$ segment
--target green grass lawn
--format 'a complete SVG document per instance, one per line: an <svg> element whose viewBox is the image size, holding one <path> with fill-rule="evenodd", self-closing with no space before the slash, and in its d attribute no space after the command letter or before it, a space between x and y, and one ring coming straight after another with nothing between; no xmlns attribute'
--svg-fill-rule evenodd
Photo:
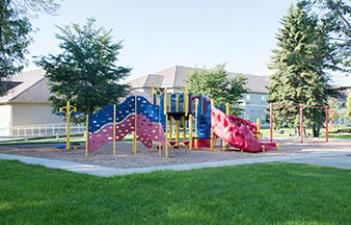
<svg viewBox="0 0 351 225"><path fill-rule="evenodd" d="M275 130L274 130L273 134L273 138L278 138L296 139L300 138L296 136L291 136L291 134L294 134L294 130L290 128L282 128L284 129L280 129L281 133L279 131ZM343 139L350 140L351 138L351 134L346 133L342 134L334 133L329 133L329 138L332 139ZM269 129L262 129L261 132L263 136L263 137L268 138L269 136ZM322 139L325 139L325 128L321 129L321 136L318 138ZM312 131L311 129L307 129L307 131L310 135L308 136L311 137Z"/></svg>
<svg viewBox="0 0 351 225"><path fill-rule="evenodd" d="M0 142L0 146L12 145L16 145L41 144L55 144L64 143L66 142L66 138L64 137L60 137L58 138L36 138L25 140L18 140L4 141ZM81 143L85 142L84 138L81 136L77 137L71 137L71 142L74 142Z"/></svg>
<svg viewBox="0 0 351 225"><path fill-rule="evenodd" d="M349 224L351 220L351 171L313 166L277 163L271 164L244 165L236 167L231 167L180 172L159 172L148 174L109 178L102 178L49 169L37 166L31 166L12 161L0 161L0 224L14 225L18 224L43 225L55 224L59 225L72 224L98 225L117 224L125 225L132 224L187 224L291 224Z"/></svg>
<svg viewBox="0 0 351 225"><path fill-rule="evenodd" d="M18 140L4 141L0 142L0 146L17 145L22 145L41 144L62 144L66 143L66 138L64 137L59 137L58 139L56 138L36 138L25 140ZM85 143L85 138L82 136L74 136L70 138L71 142L80 143ZM132 135L126 135L123 141L132 141Z"/></svg>
<svg viewBox="0 0 351 225"><path fill-rule="evenodd" d="M347 140L351 140L351 134L329 134L329 138L332 139L340 139ZM322 137L325 138L325 136Z"/></svg>
<svg viewBox="0 0 351 225"><path fill-rule="evenodd" d="M52 137L37 138L33 138L26 140L20 140L2 141L0 142L0 146L17 145L23 145L42 144L53 144L66 143L66 137L62 136L58 138ZM81 143L85 143L85 138L81 135L77 136L72 136L71 138L71 142ZM124 137L123 141L132 141L133 139L133 134L129 134ZM181 142L183 139L183 132L180 132L179 136ZM176 136L175 132L172 133L173 141L175 141L176 137ZM189 134L187 134L187 138L189 138Z"/></svg>

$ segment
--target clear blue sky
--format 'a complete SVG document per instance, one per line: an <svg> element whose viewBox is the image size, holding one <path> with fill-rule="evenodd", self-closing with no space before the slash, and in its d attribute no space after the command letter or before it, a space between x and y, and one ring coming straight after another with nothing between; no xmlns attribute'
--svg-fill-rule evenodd
<svg viewBox="0 0 351 225"><path fill-rule="evenodd" d="M32 20L34 26L39 29L33 36L34 42L30 48L31 55L38 56L58 52L57 41L55 35L58 31L55 25L61 26L73 23L85 23L87 18L94 17L98 24L113 29L113 35L116 41L123 40L124 47L120 53L118 65L133 67L132 77L154 72L175 65L193 66L210 68L219 63L227 63L227 71L266 75L270 73L267 67L271 54L276 42L275 37L281 17L286 14L288 7L297 0L242 0L238 1L232 0L136 0L64 0L57 16L53 17L48 15L40 14L38 18ZM27 69L33 69L34 65L30 64Z"/></svg>

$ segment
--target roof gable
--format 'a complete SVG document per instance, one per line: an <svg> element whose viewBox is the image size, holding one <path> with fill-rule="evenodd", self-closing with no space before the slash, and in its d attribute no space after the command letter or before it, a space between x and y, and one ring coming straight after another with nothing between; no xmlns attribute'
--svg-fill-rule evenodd
<svg viewBox="0 0 351 225"><path fill-rule="evenodd" d="M48 81L45 77L45 70L34 70L14 75L5 81L12 82L19 82L19 84L7 91L5 95L0 97L0 103L20 102L23 103L48 103L49 91Z"/></svg>
<svg viewBox="0 0 351 225"><path fill-rule="evenodd" d="M43 78L33 85L27 89L26 89L21 93L12 99L11 98L11 102L22 103L48 103L48 99L50 95L49 88L48 80L47 78Z"/></svg>
<svg viewBox="0 0 351 225"><path fill-rule="evenodd" d="M128 82L126 83L128 84L134 88L144 88L148 87L148 88L152 87L152 83L153 84L156 86L161 86L162 84L163 76L155 74L150 74L142 76L141 76L131 80Z"/></svg>
<svg viewBox="0 0 351 225"><path fill-rule="evenodd" d="M191 71L194 70L206 70L208 69L182 66L178 65L174 66L158 72L155 74L159 74L163 76L163 80L161 86L160 84L161 87L172 88L182 88L187 86L186 79L187 74ZM267 76L252 75L246 74L242 74L247 78L246 87L248 88L249 92L262 93L267 93L267 91L266 87L269 83L269 77ZM228 72L228 77L229 79L234 77L240 74L241 73L238 73Z"/></svg>

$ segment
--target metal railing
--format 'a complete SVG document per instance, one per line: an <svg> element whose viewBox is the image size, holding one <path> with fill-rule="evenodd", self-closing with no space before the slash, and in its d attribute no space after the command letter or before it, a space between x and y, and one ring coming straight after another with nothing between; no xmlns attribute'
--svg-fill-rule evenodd
<svg viewBox="0 0 351 225"><path fill-rule="evenodd" d="M0 136L7 137L38 137L57 136L61 136L66 134L66 124L64 123L61 123L57 124L44 124L26 125L18 126L6 127L0 128ZM81 124L71 124L70 129L70 133L74 135L75 134L84 134L85 129L85 125Z"/></svg>

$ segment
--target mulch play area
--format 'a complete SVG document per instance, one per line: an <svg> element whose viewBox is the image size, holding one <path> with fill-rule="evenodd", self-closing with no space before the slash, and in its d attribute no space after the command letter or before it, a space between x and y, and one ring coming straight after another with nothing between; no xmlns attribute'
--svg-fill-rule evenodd
<svg viewBox="0 0 351 225"><path fill-rule="evenodd" d="M245 153L233 150L227 151L221 151L219 148L214 151L206 150L194 150L190 151L184 148L172 149L169 150L169 158L167 161L162 154L161 156L156 149L150 150L144 147L142 144L138 143L138 151L136 155L132 155L132 146L131 142L117 142L117 157L114 159L112 152L112 144L108 144L104 146L98 151L89 154L89 159L86 161L84 148L83 144L78 150L73 150L69 152L57 149L52 145L39 145L17 146L0 146L0 153L24 155L28 156L52 159L58 159L92 164L110 167L126 168L147 167L181 164L201 162L208 162L238 159L252 157L273 156L284 155L292 153L312 152L319 151L323 152L351 150L351 142L347 141L335 140L328 143L313 141L302 144L297 143L294 141L279 141L279 151L272 151L260 153Z"/></svg>

